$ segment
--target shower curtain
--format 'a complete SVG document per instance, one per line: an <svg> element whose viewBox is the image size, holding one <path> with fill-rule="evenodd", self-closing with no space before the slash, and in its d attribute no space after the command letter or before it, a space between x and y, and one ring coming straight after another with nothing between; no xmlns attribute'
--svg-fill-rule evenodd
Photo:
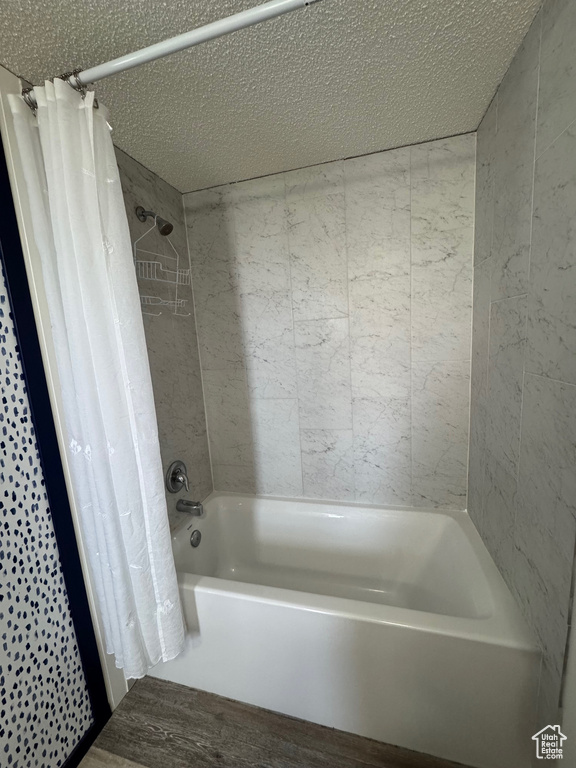
<svg viewBox="0 0 576 768"><path fill-rule="evenodd" d="M107 649L128 678L141 677L155 663L175 657L183 648L185 631L171 546L151 381L129 233L117 166L105 108L96 106L93 92L83 97L62 80L33 89L38 105L36 117L19 96L10 99L33 220L35 241L40 253L62 394L72 484L89 563L105 630Z"/></svg>

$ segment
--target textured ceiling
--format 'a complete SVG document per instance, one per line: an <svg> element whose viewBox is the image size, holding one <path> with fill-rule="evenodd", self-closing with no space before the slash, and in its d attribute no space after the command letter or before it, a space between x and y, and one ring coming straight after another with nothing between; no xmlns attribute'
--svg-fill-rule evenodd
<svg viewBox="0 0 576 768"><path fill-rule="evenodd" d="M116 144L182 192L473 130L478 124L540 4L538 0L325 0L321 3L100 82L96 90L110 110ZM1 4L0 63L35 83L74 68L91 66L257 4L258 0L52 0L3 0Z"/></svg>

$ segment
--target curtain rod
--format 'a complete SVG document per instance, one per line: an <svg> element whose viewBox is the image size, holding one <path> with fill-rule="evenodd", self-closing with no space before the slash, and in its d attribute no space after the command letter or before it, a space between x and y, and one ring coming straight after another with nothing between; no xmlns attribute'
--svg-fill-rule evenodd
<svg viewBox="0 0 576 768"><path fill-rule="evenodd" d="M61 76L76 90L83 90L90 84L141 65L189 48L247 27L269 20L298 9L312 5L321 0L271 0L263 4L208 24L201 27L85 70L80 70ZM24 89L22 94L29 106L36 108L36 101L30 89Z"/></svg>

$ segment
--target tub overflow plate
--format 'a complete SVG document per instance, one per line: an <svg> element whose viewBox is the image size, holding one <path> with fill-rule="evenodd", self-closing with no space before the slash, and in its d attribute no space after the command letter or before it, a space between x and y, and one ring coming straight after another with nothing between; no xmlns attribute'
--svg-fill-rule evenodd
<svg viewBox="0 0 576 768"><path fill-rule="evenodd" d="M195 548L198 547L201 541L201 532L198 530L194 530L191 535L190 538L190 542L191 546Z"/></svg>

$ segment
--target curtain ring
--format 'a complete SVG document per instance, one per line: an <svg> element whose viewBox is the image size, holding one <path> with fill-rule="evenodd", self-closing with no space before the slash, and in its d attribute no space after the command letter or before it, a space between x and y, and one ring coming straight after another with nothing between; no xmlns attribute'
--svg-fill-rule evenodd
<svg viewBox="0 0 576 768"><path fill-rule="evenodd" d="M80 83L79 76L82 71L79 67L69 72L59 75L58 78L63 80L68 83L68 85L81 94L84 99L88 91L88 86ZM98 101L95 96L93 105L95 109L99 109Z"/></svg>
<svg viewBox="0 0 576 768"><path fill-rule="evenodd" d="M78 76L82 70L80 69L75 69L75 70L63 73L57 76L57 79L60 79L64 81L71 87L78 92L83 96L85 96L87 88L83 85L79 83ZM71 80L72 77L75 80Z"/></svg>
<svg viewBox="0 0 576 768"><path fill-rule="evenodd" d="M33 95L33 88L27 88L22 90L21 95L25 103L32 111L36 116L37 108L37 104L35 99Z"/></svg>

